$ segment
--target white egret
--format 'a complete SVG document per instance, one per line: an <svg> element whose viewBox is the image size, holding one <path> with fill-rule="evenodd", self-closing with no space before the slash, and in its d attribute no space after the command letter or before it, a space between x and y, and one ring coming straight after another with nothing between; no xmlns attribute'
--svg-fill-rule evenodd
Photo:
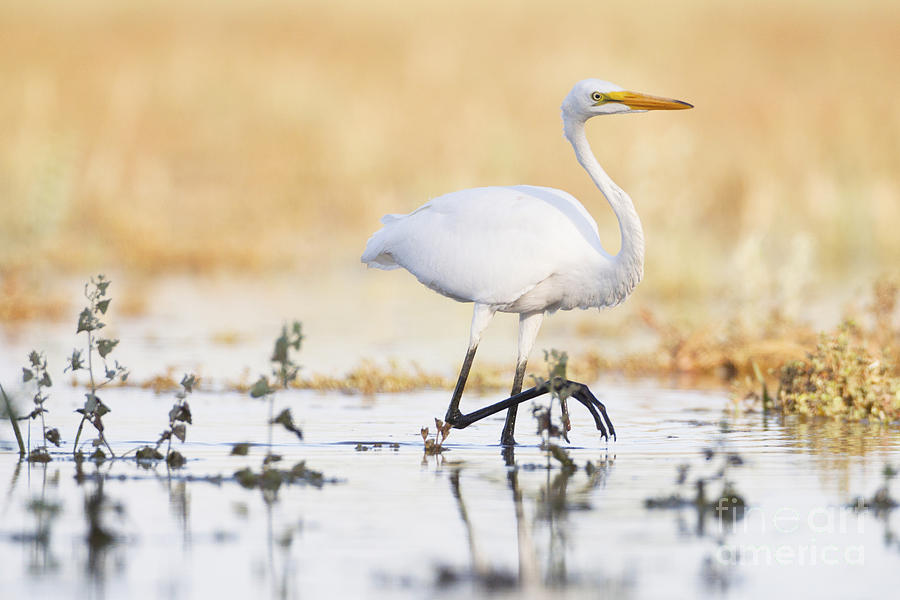
<svg viewBox="0 0 900 600"><path fill-rule="evenodd" d="M596 223L578 199L559 189L523 185L486 187L462 190L434 198L407 215L385 215L382 228L370 237L361 260L370 267L384 269L405 268L427 287L454 300L475 303L468 347L445 420L460 428L507 407L508 411L500 444L512 445L518 403L548 391L535 388L521 392L527 361L545 313L561 310L613 307L625 301L643 277L644 237L641 223L629 196L608 176L592 154L585 132L585 122L596 115L693 108L689 103L627 91L614 84L596 78L577 82L561 105L565 138L571 143L576 157L612 208L620 226L621 246L616 256L606 252L601 244ZM467 415L460 414L459 403L481 335L496 312L519 313L518 359L510 399ZM596 409L600 410L613 435L614 431L602 404L580 383L575 397L588 407L605 438L606 433Z"/></svg>

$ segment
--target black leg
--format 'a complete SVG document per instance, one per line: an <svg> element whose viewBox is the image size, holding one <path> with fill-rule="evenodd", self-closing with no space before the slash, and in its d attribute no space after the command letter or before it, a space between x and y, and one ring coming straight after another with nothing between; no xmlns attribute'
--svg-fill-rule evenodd
<svg viewBox="0 0 900 600"><path fill-rule="evenodd" d="M452 395L450 404L445 417L446 422L454 422L458 417L462 416L459 410L459 405L474 358L477 347L477 343L468 349L463 364L461 368L456 386Z"/></svg>
<svg viewBox="0 0 900 600"><path fill-rule="evenodd" d="M586 385L568 380L556 379L551 384L547 383L527 389L506 399L468 414L464 415L457 410L452 419L448 413L446 421L452 424L453 428L462 429L482 419L547 393L551 391L550 385L559 389L565 386L570 386L572 399L574 398L588 409L594 419L596 427L604 438L608 439L610 434L616 440L615 430L604 405L590 391Z"/></svg>
<svg viewBox="0 0 900 600"><path fill-rule="evenodd" d="M515 445L514 434L518 404L512 406L507 410L507 414L503 430L501 436L501 445L508 446ZM510 396L511 397L521 393L526 369L526 364L524 361L517 364L515 376Z"/></svg>

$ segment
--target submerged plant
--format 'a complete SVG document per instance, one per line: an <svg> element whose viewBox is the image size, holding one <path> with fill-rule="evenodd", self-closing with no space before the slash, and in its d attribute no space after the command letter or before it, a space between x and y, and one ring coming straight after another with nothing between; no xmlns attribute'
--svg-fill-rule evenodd
<svg viewBox="0 0 900 600"><path fill-rule="evenodd" d="M105 437L102 417L110 411L97 395L97 391L117 379L123 382L127 379L128 370L116 361L110 366L107 359L118 344L120 340L99 337L97 332L107 325L101 319L107 312L111 299L106 295L110 282L101 274L85 285L85 294L88 304L79 315L76 334L84 332L86 337L86 347L82 349L74 349L65 370L75 372L81 370L87 371L89 388L83 407L77 410L82 416L75 437L73 453L77 454L79 450L79 441L85 421L89 422L97 432L97 437L92 441L96 451L91 456L100 460L105 456L99 446L104 444L112 457L114 454ZM102 362L103 369L102 377L96 373L95 356Z"/></svg>
<svg viewBox="0 0 900 600"><path fill-rule="evenodd" d="M44 404L48 397L46 390L53 385L47 369L47 361L45 355L33 350L29 355L29 367L23 367L23 383L34 382L36 390L33 399L34 409L22 419L35 419L40 418L42 438L42 444L33 450L29 448L28 461L33 462L47 462L51 460L47 443L51 443L57 447L61 445L60 432L55 428L47 429L44 415L48 411Z"/></svg>
<svg viewBox="0 0 900 600"><path fill-rule="evenodd" d="M138 450L136 457L139 460L158 460L164 457L159 451L160 446L167 441L167 447L165 458L167 465L174 468L180 468L185 462L185 458L180 452L172 449L172 437L176 438L183 443L186 437L186 426L192 424L192 413L186 398L192 392L197 380L194 374L185 374L180 383L181 388L176 394L176 400L168 414L169 420L168 426L161 434L154 447L147 446Z"/></svg>

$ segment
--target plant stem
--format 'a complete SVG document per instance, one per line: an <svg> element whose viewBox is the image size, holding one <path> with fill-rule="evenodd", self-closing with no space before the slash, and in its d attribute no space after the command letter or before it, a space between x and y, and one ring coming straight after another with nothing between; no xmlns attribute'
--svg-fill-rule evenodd
<svg viewBox="0 0 900 600"><path fill-rule="evenodd" d="M87 330L88 342L88 370L89 374L91 395L96 401L96 392L98 388L95 382L92 366L92 359L94 347L93 337L91 331L92 330ZM116 457L105 437L102 430L98 429L98 434L99 438L107 448L109 451L112 458ZM91 310L93 311L96 305L95 300L91 299ZM83 414L82 425L86 416ZM79 427L79 434L81 429L81 424Z"/></svg>
<svg viewBox="0 0 900 600"><path fill-rule="evenodd" d="M24 443L22 437L11 402L0 384L0 393L2 393L6 405L6 409L18 444L20 457L26 454Z"/></svg>
<svg viewBox="0 0 900 600"><path fill-rule="evenodd" d="M272 394L269 394L269 407L268 430L268 454L272 455L273 434L272 429L273 431L273 409L274 399Z"/></svg>
<svg viewBox="0 0 900 600"><path fill-rule="evenodd" d="M41 418L42 430L42 438L44 447L47 448L47 444L46 427L45 423L43 405L43 400L40 405L41 410L40 414ZM39 390L40 393L40 387Z"/></svg>
<svg viewBox="0 0 900 600"><path fill-rule="evenodd" d="M78 445L81 433L83 428L83 424L86 418L86 414L83 414L79 425L77 430L76 435L73 446L73 456L77 455L78 449Z"/></svg>

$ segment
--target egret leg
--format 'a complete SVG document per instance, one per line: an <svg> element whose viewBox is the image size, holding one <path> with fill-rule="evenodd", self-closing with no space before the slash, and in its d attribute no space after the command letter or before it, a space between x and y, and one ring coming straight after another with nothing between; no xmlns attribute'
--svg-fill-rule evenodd
<svg viewBox="0 0 900 600"><path fill-rule="evenodd" d="M469 344L450 403L444 420L452 423L461 415L459 405L477 348L484 330L489 323L495 312L492 308L486 305L475 303L471 327Z"/></svg>
<svg viewBox="0 0 900 600"><path fill-rule="evenodd" d="M511 397L468 414L459 414L453 419L449 421L454 428L462 429L482 419L550 392L551 385L557 388L570 387L572 397L587 408L595 422L595 426L604 438L608 439L610 435L615 439L616 433L608 414L605 405L596 398L585 384L562 379L556 379L551 382L542 384L525 390Z"/></svg>
<svg viewBox="0 0 900 600"><path fill-rule="evenodd" d="M528 357L532 349L543 318L543 312L520 313L518 352L516 371L510 396L514 397L522 391ZM504 427L501 434L501 445L515 445L514 430L516 422L518 403L508 409Z"/></svg>

